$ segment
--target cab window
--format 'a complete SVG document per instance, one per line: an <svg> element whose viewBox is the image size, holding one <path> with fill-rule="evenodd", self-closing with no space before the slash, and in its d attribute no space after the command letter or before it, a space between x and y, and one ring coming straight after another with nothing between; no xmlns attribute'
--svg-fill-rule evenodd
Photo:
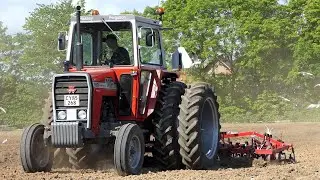
<svg viewBox="0 0 320 180"><path fill-rule="evenodd" d="M147 29L141 29L141 38L139 39L140 51L140 60L142 64L161 65L162 65L162 55L161 48L159 31L154 29L149 29L145 28ZM151 41L147 39L150 38L151 34L153 34L153 42L154 42L153 46L150 46L150 44L148 44L148 40L150 42Z"/></svg>

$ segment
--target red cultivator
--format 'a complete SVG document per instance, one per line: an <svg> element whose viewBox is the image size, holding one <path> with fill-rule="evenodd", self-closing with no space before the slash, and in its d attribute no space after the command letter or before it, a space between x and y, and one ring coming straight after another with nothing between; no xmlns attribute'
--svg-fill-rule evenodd
<svg viewBox="0 0 320 180"><path fill-rule="evenodd" d="M221 139L220 137L221 142L219 152L220 156L225 157L247 157L251 159L255 159L261 158L265 160L274 161L274 160L285 161L292 163L295 163L295 158L293 145L285 143L281 140L277 140L273 138L271 134L268 133L262 134L255 132L241 132L237 133L225 132L221 132ZM234 144L232 143L231 138L245 138L246 140L243 144L238 142ZM289 152L289 156L287 157L286 150Z"/></svg>

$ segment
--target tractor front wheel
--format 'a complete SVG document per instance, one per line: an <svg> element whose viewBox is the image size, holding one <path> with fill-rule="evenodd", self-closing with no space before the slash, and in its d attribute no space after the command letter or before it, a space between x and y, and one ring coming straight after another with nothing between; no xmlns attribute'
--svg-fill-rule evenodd
<svg viewBox="0 0 320 180"><path fill-rule="evenodd" d="M192 86L187 89L185 94L182 98L182 102L180 106L180 113L178 117L179 121L179 128L178 126L179 137L180 153L182 157L182 163L189 169L206 169L210 168L215 164L218 147L220 131L220 123L219 121L220 115L218 111L218 107L217 98L215 94L213 89L208 84L204 83L199 83Z"/></svg>
<svg viewBox="0 0 320 180"><path fill-rule="evenodd" d="M122 125L117 134L114 147L114 164L118 174L122 176L131 175L136 175L140 173L141 171L144 160L145 147L145 143L144 138L142 131L139 126L134 124L128 123L129 124Z"/></svg>
<svg viewBox="0 0 320 180"><path fill-rule="evenodd" d="M53 153L50 148L50 147L45 145L43 136L44 132L44 125L42 125L37 123L29 126L25 129L22 135L20 146L20 157L21 163L25 172L31 173L38 172L43 172L41 171L47 172L51 171L52 166L53 162Z"/></svg>

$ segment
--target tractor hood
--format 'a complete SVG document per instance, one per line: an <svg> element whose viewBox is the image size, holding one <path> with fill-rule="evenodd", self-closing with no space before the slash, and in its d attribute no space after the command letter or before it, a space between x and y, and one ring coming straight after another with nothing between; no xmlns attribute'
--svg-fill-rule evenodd
<svg viewBox="0 0 320 180"><path fill-rule="evenodd" d="M112 78L113 82L117 82L117 80L115 72L111 68L103 67L105 68L98 67L96 68L92 67L88 68L84 67L81 71L81 72L85 72L89 74L91 77L93 82L104 82L107 80L105 79L112 80L109 78ZM76 69L70 69L70 72L77 72Z"/></svg>

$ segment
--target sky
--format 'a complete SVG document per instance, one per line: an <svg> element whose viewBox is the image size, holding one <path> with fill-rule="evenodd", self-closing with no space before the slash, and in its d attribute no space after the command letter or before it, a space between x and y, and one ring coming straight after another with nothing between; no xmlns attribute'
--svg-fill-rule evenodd
<svg viewBox="0 0 320 180"><path fill-rule="evenodd" d="M30 12L37 7L37 4L49 4L58 2L60 0L0 0L0 19L8 29L8 34L15 34L24 31L22 27L25 22L25 18L29 16ZM95 9L99 10L100 14L118 14L126 10L131 10L135 9L141 11L147 6L153 6L158 5L159 0L86 0L86 9Z"/></svg>

